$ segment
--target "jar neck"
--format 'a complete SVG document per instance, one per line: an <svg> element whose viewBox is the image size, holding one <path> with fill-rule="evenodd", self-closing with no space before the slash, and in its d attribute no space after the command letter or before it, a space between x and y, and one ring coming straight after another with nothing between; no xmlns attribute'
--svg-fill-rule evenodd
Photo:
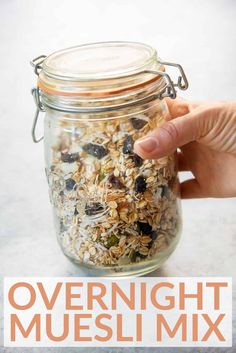
<svg viewBox="0 0 236 353"><path fill-rule="evenodd" d="M77 93L76 95L68 94L58 94L47 92L42 89L40 91L40 96L42 104L46 109L49 108L56 110L67 112L76 112L87 113L111 111L137 106L145 104L157 99L161 99L166 87L166 81L164 77L157 77L159 79L151 80L146 84L140 86L136 86L135 89L118 89L112 92L100 92L96 91L96 93L90 92L91 94L86 95Z"/></svg>

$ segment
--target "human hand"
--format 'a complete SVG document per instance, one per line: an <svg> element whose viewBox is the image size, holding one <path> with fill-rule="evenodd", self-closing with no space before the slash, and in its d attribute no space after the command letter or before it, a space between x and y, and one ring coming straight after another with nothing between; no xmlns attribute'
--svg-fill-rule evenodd
<svg viewBox="0 0 236 353"><path fill-rule="evenodd" d="M136 141L134 145L134 151L144 159L157 159L172 153L179 147L181 151L178 153L179 167L179 171L191 171L194 177L181 183L181 198L188 198L213 197L231 197L236 196L236 102L224 102L204 103L190 102L180 99L173 100L165 99L169 109L169 113L168 121L158 128L152 131L145 137Z"/></svg>

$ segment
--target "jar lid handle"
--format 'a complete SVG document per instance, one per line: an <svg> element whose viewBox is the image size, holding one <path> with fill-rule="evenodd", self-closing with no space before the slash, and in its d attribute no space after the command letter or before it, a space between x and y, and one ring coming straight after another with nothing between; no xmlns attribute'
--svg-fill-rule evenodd
<svg viewBox="0 0 236 353"><path fill-rule="evenodd" d="M42 64L46 58L48 56L44 55L41 55L37 57L31 61L30 62L31 66L34 68L34 72L38 77L39 73L39 70L43 69L42 68Z"/></svg>

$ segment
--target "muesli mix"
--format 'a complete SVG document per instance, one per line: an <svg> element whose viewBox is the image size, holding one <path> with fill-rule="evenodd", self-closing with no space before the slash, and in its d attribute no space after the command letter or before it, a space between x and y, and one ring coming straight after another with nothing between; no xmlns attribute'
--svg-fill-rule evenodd
<svg viewBox="0 0 236 353"><path fill-rule="evenodd" d="M82 121L74 122L73 126L65 121L61 122L60 134L52 148L51 164L46 168L47 177L50 188L50 196L58 226L58 237L64 252L78 262L100 266L120 266L150 260L157 254L167 249L174 240L178 232L179 220L177 201L178 193L178 185L175 156L173 155L156 160L144 160L133 152L134 141L148 133L148 131L160 125L164 119L159 111L153 115L140 113L130 118L101 120L96 122Z"/></svg>

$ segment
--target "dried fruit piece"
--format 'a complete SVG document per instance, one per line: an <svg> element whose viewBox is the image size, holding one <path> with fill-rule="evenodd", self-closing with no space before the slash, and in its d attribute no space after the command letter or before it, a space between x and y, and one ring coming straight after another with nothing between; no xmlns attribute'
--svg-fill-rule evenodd
<svg viewBox="0 0 236 353"><path fill-rule="evenodd" d="M110 236L107 241L106 246L108 249L112 246L114 246L118 244L119 243L119 239L115 236L117 235L114 235L114 234Z"/></svg>
<svg viewBox="0 0 236 353"><path fill-rule="evenodd" d="M144 176L141 175L139 176L135 179L135 191L138 192L144 192L146 189L146 178L145 180Z"/></svg>
<svg viewBox="0 0 236 353"><path fill-rule="evenodd" d="M119 178L114 176L114 174L111 174L108 179L108 180L111 184L113 188L117 189L121 189L124 188L124 184L119 180Z"/></svg>
<svg viewBox="0 0 236 353"><path fill-rule="evenodd" d="M151 231L150 235L152 239L152 240L156 240L159 234L158 231L154 230L155 231Z"/></svg>
<svg viewBox="0 0 236 353"><path fill-rule="evenodd" d="M138 229L141 233L142 231L142 234L146 234L147 235L151 234L152 230L152 226L149 223L143 222L138 221L137 223Z"/></svg>
<svg viewBox="0 0 236 353"><path fill-rule="evenodd" d="M65 182L66 186L66 190L70 191L71 190L75 189L76 183L76 181L74 179L70 178L68 179L66 179Z"/></svg>
<svg viewBox="0 0 236 353"><path fill-rule="evenodd" d="M143 161L143 160L139 155L135 154L133 156L133 160L136 167L140 167L142 165Z"/></svg>
<svg viewBox="0 0 236 353"><path fill-rule="evenodd" d="M79 153L67 153L67 152L65 153L61 152L61 158L62 162L67 163L72 163L78 160L79 158Z"/></svg>
<svg viewBox="0 0 236 353"><path fill-rule="evenodd" d="M158 187L161 189L161 197L167 196L169 188L168 190L168 186L164 185L162 185Z"/></svg>
<svg viewBox="0 0 236 353"><path fill-rule="evenodd" d="M89 216L95 215L102 212L104 209L103 205L99 202L93 202L95 203L87 204L86 203L85 210L85 214Z"/></svg>
<svg viewBox="0 0 236 353"><path fill-rule="evenodd" d="M93 156L99 159L101 159L107 155L108 153L108 151L104 146L96 144L90 143L88 143L82 147L84 151Z"/></svg>
<svg viewBox="0 0 236 353"><path fill-rule="evenodd" d="M122 151L125 154L132 153L133 149L133 145L134 143L133 139L131 135L129 135L125 138Z"/></svg>
<svg viewBox="0 0 236 353"><path fill-rule="evenodd" d="M142 119L136 118L131 118L131 122L133 127L138 130L142 129L147 123L147 121Z"/></svg>

